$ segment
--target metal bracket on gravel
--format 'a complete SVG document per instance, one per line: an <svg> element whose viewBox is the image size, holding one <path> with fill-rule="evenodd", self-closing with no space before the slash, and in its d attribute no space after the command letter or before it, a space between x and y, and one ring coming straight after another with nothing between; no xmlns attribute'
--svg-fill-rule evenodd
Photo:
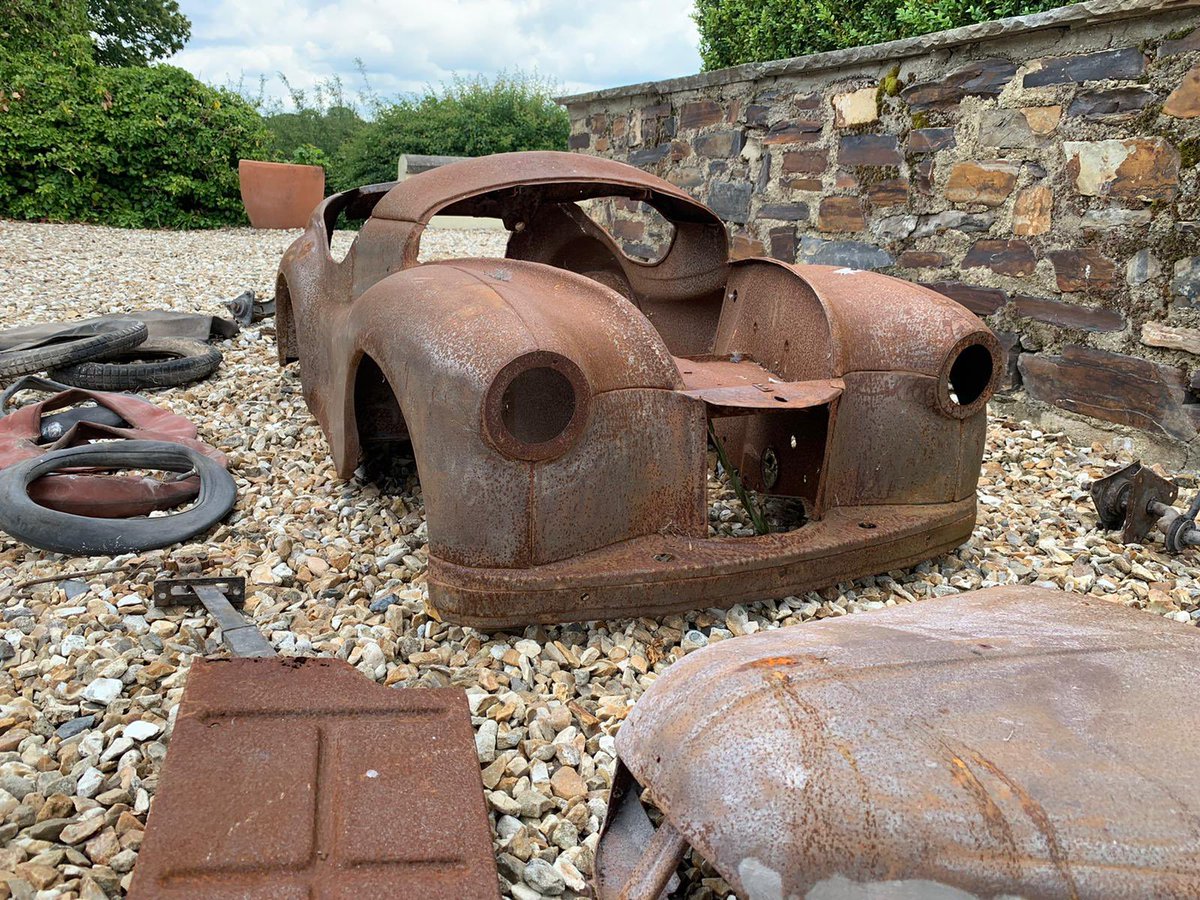
<svg viewBox="0 0 1200 900"><path fill-rule="evenodd" d="M140 441L131 440L88 444L55 451L16 463L0 472L0 529L33 547L76 555L113 555L159 548L182 542L208 530L227 515L236 500L236 486L230 474L217 462L188 447L164 441ZM161 517L95 518L65 513L39 505L29 497L28 485L43 476L62 469L85 467L103 469L146 469L197 473L201 487L193 508Z"/></svg>
<svg viewBox="0 0 1200 900"><path fill-rule="evenodd" d="M245 594L245 579L240 577L162 579L155 581L153 589L153 602L156 607L203 605L221 630L223 643L234 657L264 658L277 656L275 651L254 625L246 620L237 610L243 607Z"/></svg>
<svg viewBox="0 0 1200 900"><path fill-rule="evenodd" d="M1156 527L1164 536L1165 549L1172 553L1182 552L1186 547L1200 545L1200 531L1194 522L1200 510L1200 496L1185 514L1172 506L1178 495L1178 486L1136 461L1092 483L1090 492L1101 523L1106 529L1122 528L1122 543L1141 543Z"/></svg>

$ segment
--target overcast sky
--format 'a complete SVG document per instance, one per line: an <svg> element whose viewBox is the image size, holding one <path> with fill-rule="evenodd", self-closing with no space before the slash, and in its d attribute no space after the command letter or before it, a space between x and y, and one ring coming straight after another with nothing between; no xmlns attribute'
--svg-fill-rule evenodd
<svg viewBox="0 0 1200 900"><path fill-rule="evenodd" d="M260 74L268 77L267 93L282 97L286 94L276 75L282 71L295 86L304 87L338 73L352 94L362 86L353 59L362 58L374 90L385 98L441 82L456 73L493 75L506 68L534 69L558 83L563 94L688 74L699 71L696 29L690 18L693 0L593 0L589 2L542 0L268 0L180 0L181 9L192 20L192 37L186 48L169 61L218 86L243 79L248 88L256 91Z"/></svg>

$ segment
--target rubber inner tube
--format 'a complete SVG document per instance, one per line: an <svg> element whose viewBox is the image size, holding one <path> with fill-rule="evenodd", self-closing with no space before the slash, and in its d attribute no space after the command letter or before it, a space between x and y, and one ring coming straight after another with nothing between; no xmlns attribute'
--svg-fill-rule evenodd
<svg viewBox="0 0 1200 900"><path fill-rule="evenodd" d="M41 549L75 555L113 555L155 549L181 543L211 528L227 515L236 500L236 487L232 477L219 463L190 448L169 442L129 440L88 444L55 451L14 464L0 472L0 528L27 544ZM29 497L29 485L37 479L58 470L77 467L130 468L184 472L195 471L200 480L200 490L194 506L181 512L158 517L94 518L70 514L40 506Z"/></svg>

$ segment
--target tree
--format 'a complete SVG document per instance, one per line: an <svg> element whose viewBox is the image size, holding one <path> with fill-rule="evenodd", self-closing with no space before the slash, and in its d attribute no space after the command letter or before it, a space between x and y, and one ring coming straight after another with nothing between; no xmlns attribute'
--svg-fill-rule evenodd
<svg viewBox="0 0 1200 900"><path fill-rule="evenodd" d="M883 42L1010 16L1029 14L1064 5L1060 0L697 0L693 16L700 33L700 54L706 71L744 63L787 58L812 53Z"/></svg>
<svg viewBox="0 0 1200 900"><path fill-rule="evenodd" d="M180 10L176 0L87 0L87 13L95 43L95 58L98 63L108 66L144 66L166 57L183 48L191 34L191 22Z"/></svg>

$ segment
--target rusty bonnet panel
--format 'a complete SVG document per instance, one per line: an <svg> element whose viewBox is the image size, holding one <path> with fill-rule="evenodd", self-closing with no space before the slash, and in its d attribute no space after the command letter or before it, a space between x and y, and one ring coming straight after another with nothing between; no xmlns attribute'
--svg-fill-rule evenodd
<svg viewBox="0 0 1200 900"><path fill-rule="evenodd" d="M129 895L136 898L406 898L426 900L497 900L498 882L465 694L455 689L392 689L376 684L339 659L272 659L197 660L192 667Z"/></svg>
<svg viewBox="0 0 1200 900"><path fill-rule="evenodd" d="M1025 587L994 589L720 642L677 663L641 698L617 736L618 756L687 841L712 863L742 897L866 897L868 889L898 891L900 896L1193 897L1200 894L1199 712L1194 691L1200 680L1200 635L1196 630L1092 598Z"/></svg>

